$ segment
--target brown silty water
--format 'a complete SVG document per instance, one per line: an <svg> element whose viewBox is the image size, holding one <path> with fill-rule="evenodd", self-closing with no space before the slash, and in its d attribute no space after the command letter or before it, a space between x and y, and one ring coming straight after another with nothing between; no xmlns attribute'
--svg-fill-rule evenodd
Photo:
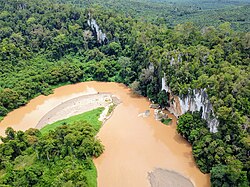
<svg viewBox="0 0 250 187"><path fill-rule="evenodd" d="M47 96L39 96L31 101L25 106L15 110L8 114L0 124L0 135L3 135L6 128L10 126L17 130L26 130L29 128L34 128L42 117L49 111L61 103L73 98L86 94L97 92L111 92L120 99L122 103L117 106L112 116L101 129L97 136L101 140L105 147L104 153L98 158L94 160L98 173L98 187L149 187L150 183L148 179L148 172L152 171L156 168L161 168L175 171L191 180L196 187L206 187L210 186L209 175L205 175L199 171L192 156L191 147L176 131L176 117L170 114L169 115L172 119L172 125L167 126L155 120L153 114L153 110L148 108L150 103L146 98L134 95L129 88L121 84L115 83L91 82L85 82L72 85L63 86L54 90L54 94ZM138 117L139 114L146 110L150 110L150 117Z"/></svg>

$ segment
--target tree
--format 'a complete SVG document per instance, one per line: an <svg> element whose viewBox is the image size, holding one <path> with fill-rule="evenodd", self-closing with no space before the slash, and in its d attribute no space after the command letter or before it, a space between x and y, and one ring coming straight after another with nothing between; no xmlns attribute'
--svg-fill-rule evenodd
<svg viewBox="0 0 250 187"><path fill-rule="evenodd" d="M112 43L109 43L107 47L106 52L108 55L118 55L120 53L121 49L121 45L119 43L115 42L110 42Z"/></svg>
<svg viewBox="0 0 250 187"><path fill-rule="evenodd" d="M242 163L238 160L233 160L235 161L230 161L230 164L228 165L218 165L212 168L211 173L211 180L212 186L216 187L219 186L233 186L244 187L248 187L249 185L247 178L246 171L242 171Z"/></svg>
<svg viewBox="0 0 250 187"><path fill-rule="evenodd" d="M4 107L0 105L0 116L5 116L8 112L8 110Z"/></svg>
<svg viewBox="0 0 250 187"><path fill-rule="evenodd" d="M140 87L140 83L138 81L134 81L133 83L128 86L132 89L133 92L140 95L141 94Z"/></svg>
<svg viewBox="0 0 250 187"><path fill-rule="evenodd" d="M192 128L193 117L191 113L186 113L186 114L181 116L179 119L177 127L178 134L179 132L184 138L188 139L189 136L191 132Z"/></svg>
<svg viewBox="0 0 250 187"><path fill-rule="evenodd" d="M14 140L16 136L16 133L13 128L9 127L5 130L6 137L5 140L9 141L10 140Z"/></svg>
<svg viewBox="0 0 250 187"><path fill-rule="evenodd" d="M169 100L167 92L165 90L161 90L158 94L157 97L159 98L157 100L159 105L163 108L167 106L168 106L168 100Z"/></svg>

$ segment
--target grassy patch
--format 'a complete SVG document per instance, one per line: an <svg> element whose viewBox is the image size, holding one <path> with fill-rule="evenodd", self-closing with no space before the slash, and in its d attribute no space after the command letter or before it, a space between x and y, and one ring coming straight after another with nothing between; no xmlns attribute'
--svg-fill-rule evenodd
<svg viewBox="0 0 250 187"><path fill-rule="evenodd" d="M98 120L99 117L102 112L103 112L104 108L102 107L95 109L81 114L70 117L66 119L61 120L47 125L40 130L42 134L48 133L50 130L54 130L55 128L60 126L63 125L67 124L69 125L73 123L74 122L81 121L85 121L93 126L97 132L100 128L102 123Z"/></svg>
<svg viewBox="0 0 250 187"><path fill-rule="evenodd" d="M162 119L161 122L166 125L171 125L169 124L173 121L172 120L171 118L166 118L168 119Z"/></svg>
<svg viewBox="0 0 250 187"><path fill-rule="evenodd" d="M107 115L108 116L112 113L116 106L114 103L110 105L108 110Z"/></svg>
<svg viewBox="0 0 250 187"><path fill-rule="evenodd" d="M90 167L85 174L85 175L87 178L87 182L90 187L96 187L97 185L97 179L96 181L97 177L97 171L95 166L93 162L93 160L91 160L90 163Z"/></svg>

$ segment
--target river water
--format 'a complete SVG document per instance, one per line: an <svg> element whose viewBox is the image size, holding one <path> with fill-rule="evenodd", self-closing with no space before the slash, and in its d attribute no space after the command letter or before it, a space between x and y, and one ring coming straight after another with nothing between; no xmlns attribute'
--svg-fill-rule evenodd
<svg viewBox="0 0 250 187"><path fill-rule="evenodd" d="M47 96L39 96L32 100L25 106L15 110L8 114L0 124L0 135L3 135L6 127L10 126L17 130L26 130L29 128L34 128L42 117L49 111L61 103L73 98L90 93L103 92L111 92L120 99L122 103L117 106L112 116L101 129L97 136L100 138L105 147L104 153L98 158L94 160L98 173L98 187L149 187L148 173L152 171L156 168L161 168L175 171L191 180L196 187L210 187L209 176L202 174L197 167L193 159L191 146L176 132L176 118L170 114L169 115L173 120L172 125L168 126L162 124L154 119L153 114L153 110L149 108L149 101L145 98L134 95L126 86L116 83L90 82L85 82L72 85L63 86L54 90L54 94ZM138 117L139 114L146 110L150 110L150 117Z"/></svg>

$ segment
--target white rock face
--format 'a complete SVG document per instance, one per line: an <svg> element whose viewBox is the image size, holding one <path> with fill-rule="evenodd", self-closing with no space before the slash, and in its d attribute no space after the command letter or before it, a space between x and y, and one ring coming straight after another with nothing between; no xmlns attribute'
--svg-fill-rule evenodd
<svg viewBox="0 0 250 187"><path fill-rule="evenodd" d="M168 87L166 83L165 73L164 76L162 79L162 90L165 90L167 93L169 91Z"/></svg>
<svg viewBox="0 0 250 187"><path fill-rule="evenodd" d="M172 56L170 63L171 66L175 64L175 60Z"/></svg>
<svg viewBox="0 0 250 187"><path fill-rule="evenodd" d="M90 27L94 30L95 30L95 31L97 35L97 39L99 43L104 42L106 38L106 34L102 32L102 31L99 27L99 26L96 22L96 20L92 19L88 19L87 22Z"/></svg>
<svg viewBox="0 0 250 187"><path fill-rule="evenodd" d="M167 109L177 117L187 112L188 111L194 112L195 111L200 111L202 108L202 118L206 120L210 129L211 132L217 132L217 128L219 124L219 122L216 118L214 114L213 108L211 103L209 100L208 96L205 91L205 89L197 90L192 90L193 94L187 94L189 95L178 97L180 96L173 96L170 89L167 85L165 75L162 79L162 90L165 90L170 93L170 94L173 98L171 103L170 101L170 107Z"/></svg>

